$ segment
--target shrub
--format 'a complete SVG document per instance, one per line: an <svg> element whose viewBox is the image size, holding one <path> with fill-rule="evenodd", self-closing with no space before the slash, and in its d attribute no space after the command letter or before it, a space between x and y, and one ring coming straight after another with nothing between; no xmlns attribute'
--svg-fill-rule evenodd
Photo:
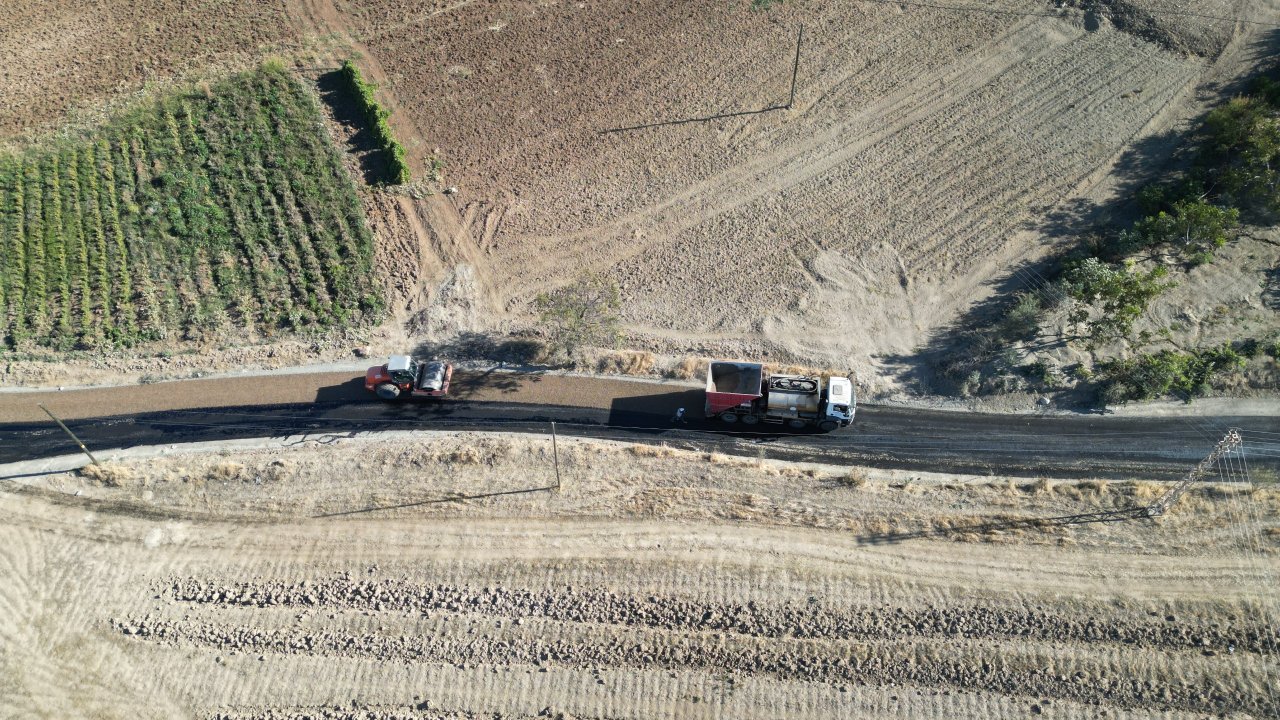
<svg viewBox="0 0 1280 720"><path fill-rule="evenodd" d="M1215 250L1225 245L1229 239L1229 232L1239 225L1239 213L1238 209L1215 206L1202 199L1187 200L1183 199L1173 203L1169 212L1162 210L1141 220L1129 231L1121 234L1120 249L1126 254L1140 250L1168 246L1188 262L1199 265L1211 259Z"/></svg>
<svg viewBox="0 0 1280 720"><path fill-rule="evenodd" d="M616 283L603 277L590 276L551 293L540 295L535 302L550 338L550 347L568 359L575 359L585 346L611 347L616 344L619 334L617 312L620 306L620 294Z"/></svg>
<svg viewBox="0 0 1280 720"><path fill-rule="evenodd" d="M1007 340L1023 339L1034 336L1038 333L1042 319L1045 313L1041 297L1038 293L1023 292L1018 294L1014 302L999 324L998 333L1002 339Z"/></svg>
<svg viewBox="0 0 1280 720"><path fill-rule="evenodd" d="M1280 152L1280 123L1274 116L1274 109L1264 99L1237 97L1210 112L1203 127L1206 140L1202 161L1216 178L1222 193L1237 201L1258 202L1271 212L1280 209L1280 197L1276 193L1280 170L1275 166ZM1267 98L1274 94L1274 85L1265 84L1262 88Z"/></svg>
<svg viewBox="0 0 1280 720"><path fill-rule="evenodd" d="M1162 280L1167 274L1166 268L1158 267L1146 272L1135 271L1131 262L1120 265L1106 263L1096 258L1088 258L1065 271L1063 278L1063 287L1075 303L1068 316L1070 323L1085 325L1091 344L1127 337L1131 333L1133 323L1145 312L1151 300L1173 284Z"/></svg>
<svg viewBox="0 0 1280 720"><path fill-rule="evenodd" d="M1211 380L1221 372L1239 369L1244 366L1246 360L1227 343L1220 346L1187 353L1165 350L1155 353L1145 353L1130 359L1104 362L1099 365L1102 399L1108 403L1121 403L1133 400L1148 400L1174 393L1189 403L1192 397L1204 394L1210 387Z"/></svg>
<svg viewBox="0 0 1280 720"><path fill-rule="evenodd" d="M392 184L405 184L411 180L411 173L406 160L406 154L402 145L395 139L387 120L391 113L378 103L374 94L375 86L365 81L358 67L350 60L345 60L340 72L369 128L375 143L386 157L387 177Z"/></svg>

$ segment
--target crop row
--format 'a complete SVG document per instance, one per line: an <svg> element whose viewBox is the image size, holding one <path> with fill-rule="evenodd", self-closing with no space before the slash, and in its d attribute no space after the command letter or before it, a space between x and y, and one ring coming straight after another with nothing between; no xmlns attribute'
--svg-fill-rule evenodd
<svg viewBox="0 0 1280 720"><path fill-rule="evenodd" d="M266 334L353 322L382 306L371 272L372 242L356 190L326 132L313 96L281 67L267 65L196 93L172 95L138 108L89 135L0 157L0 337L6 347L43 346L58 348L120 346L161 339L211 340L237 329Z"/></svg>

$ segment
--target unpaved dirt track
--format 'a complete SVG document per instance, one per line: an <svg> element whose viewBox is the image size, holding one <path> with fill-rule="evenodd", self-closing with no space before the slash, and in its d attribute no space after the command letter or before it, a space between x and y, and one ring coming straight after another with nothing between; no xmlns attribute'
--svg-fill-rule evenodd
<svg viewBox="0 0 1280 720"><path fill-rule="evenodd" d="M1141 548L915 542L868 548L839 533L720 524L530 518L351 520L243 524L135 518L66 507L7 492L0 498L7 520L0 532L0 637L6 645L0 715L24 715L35 709L61 717L452 717L674 718L1021 717L1036 713L1052 717L1188 718L1225 712L1237 717L1274 717L1275 555L1200 547L1181 557L1150 554ZM1151 532L1153 550L1166 540Z"/></svg>
<svg viewBox="0 0 1280 720"><path fill-rule="evenodd" d="M453 398L443 403L384 404L368 397L360 378L347 373L212 379L101 389L0 394L0 463L66 455L76 450L36 404L42 402L64 419L89 447L100 449L252 437L295 437L394 429L463 429L545 433L554 420L562 433L594 437L647 440L742 455L877 467L1026 476L1175 479L1184 475L1230 427L1242 428L1253 468L1263 475L1280 472L1280 461L1273 449L1280 434L1280 417L1123 417L1047 415L1035 416L945 412L883 406L859 407L854 426L828 435L784 432L728 432L721 423L700 419L703 392L685 385L535 374L458 372ZM690 420L677 426L671 420L677 407L687 407Z"/></svg>

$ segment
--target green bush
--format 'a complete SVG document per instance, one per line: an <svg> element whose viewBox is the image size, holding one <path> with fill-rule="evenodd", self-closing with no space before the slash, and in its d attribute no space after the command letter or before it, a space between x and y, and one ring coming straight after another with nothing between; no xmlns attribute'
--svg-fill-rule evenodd
<svg viewBox="0 0 1280 720"><path fill-rule="evenodd" d="M1197 265L1211 260L1215 251L1225 245L1230 238L1230 231L1239 226L1239 212L1236 208L1218 207L1198 198L1189 200L1184 199L1174 202L1168 212L1162 210L1141 220L1129 231L1121 233L1120 247L1124 254L1161 247L1169 247L1189 263Z"/></svg>
<svg viewBox="0 0 1280 720"><path fill-rule="evenodd" d="M1280 121L1275 116L1275 109L1264 100L1250 97L1237 97L1210 112L1204 124L1205 145L1201 160L1222 195L1237 203L1256 203L1270 211L1280 210L1280 169L1276 166L1280 155ZM1271 94L1275 87L1267 86L1264 91Z"/></svg>
<svg viewBox="0 0 1280 720"><path fill-rule="evenodd" d="M407 162L404 148L395 138L387 120L390 113L377 102L374 91L376 87L365 80L357 66L350 60L345 60L341 69L341 75L358 105L375 143L385 156L387 165L387 179L394 184L403 184L411 181L411 173Z"/></svg>
<svg viewBox="0 0 1280 720"><path fill-rule="evenodd" d="M1137 400L1147 400L1174 394L1189 402L1191 398L1208 392L1212 378L1223 372L1242 368L1247 360L1227 344L1188 353L1165 350L1154 353L1144 353L1130 359L1103 362L1099 366L1101 398L1108 404Z"/></svg>
<svg viewBox="0 0 1280 720"><path fill-rule="evenodd" d="M1038 293L1023 292L1017 295L1015 301L1003 318L999 322L997 329L998 335L1004 340L1018 340L1030 338L1037 334L1045 312L1041 298Z"/></svg>
<svg viewBox="0 0 1280 720"><path fill-rule="evenodd" d="M1151 300L1173 284L1162 280L1167 274L1165 267L1158 267L1146 272L1136 271L1131 262L1120 265L1106 263L1096 258L1087 258L1068 269L1063 275L1061 284L1065 291L1075 302L1068 316L1069 321L1078 325L1084 325L1091 344L1125 338L1131 333L1133 324L1146 310Z"/></svg>

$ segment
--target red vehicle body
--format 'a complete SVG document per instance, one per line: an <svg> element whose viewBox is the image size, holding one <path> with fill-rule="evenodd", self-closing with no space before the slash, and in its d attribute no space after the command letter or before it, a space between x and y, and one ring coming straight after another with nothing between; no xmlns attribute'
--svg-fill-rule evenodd
<svg viewBox="0 0 1280 720"><path fill-rule="evenodd" d="M416 361L408 356L392 356L387 364L371 367L366 371L365 382L366 390L375 393L380 399L393 400L416 397L425 398L441 398L447 395L451 380L453 369L450 364L440 361Z"/></svg>

